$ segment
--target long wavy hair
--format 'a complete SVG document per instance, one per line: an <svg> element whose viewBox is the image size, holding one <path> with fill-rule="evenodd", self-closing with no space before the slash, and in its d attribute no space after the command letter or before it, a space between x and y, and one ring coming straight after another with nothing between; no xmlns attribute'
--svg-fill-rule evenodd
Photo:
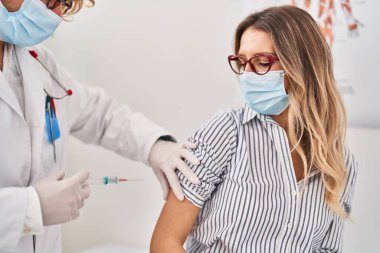
<svg viewBox="0 0 380 253"><path fill-rule="evenodd" d="M325 189L325 199L328 206L340 216L347 219L348 215L340 205L340 200L347 176L344 154L346 127L346 112L333 73L333 63L330 49L317 24L307 12L294 6L280 6L265 9L249 16L238 25L235 35L235 54L238 54L242 35L249 27L268 33L273 42L275 51L289 79L289 111L288 116L289 130L289 139L292 151L296 151L302 159L306 180L313 169L319 170Z"/></svg>
<svg viewBox="0 0 380 253"><path fill-rule="evenodd" d="M64 15L67 16L72 15L77 13L82 9L85 4L85 0L73 0L73 5L71 9L69 10L67 10L63 9ZM95 4L95 0L87 0L88 4L89 7L93 7Z"/></svg>

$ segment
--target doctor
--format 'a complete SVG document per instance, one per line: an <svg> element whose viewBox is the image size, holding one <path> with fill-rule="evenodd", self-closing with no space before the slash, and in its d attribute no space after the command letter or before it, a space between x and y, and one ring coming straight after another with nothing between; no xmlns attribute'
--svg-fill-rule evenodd
<svg viewBox="0 0 380 253"><path fill-rule="evenodd" d="M81 172L69 178L65 178L63 159L69 134L74 136L85 142L100 145L130 159L142 161L152 166L162 186L165 199L170 185L179 199L183 200L183 194L174 170L178 169L188 176L189 180L199 183L196 177L182 160L184 158L197 165L198 161L186 150L195 144L187 143L181 146L176 144L174 139L167 131L156 125L141 114L132 111L100 90L84 86L78 83L57 63L52 55L43 46L35 46L52 35L61 22L61 15L79 12L84 0L0 0L0 230L0 253L6 252L29 253L48 253L61 252L61 234L59 225L77 218L86 198L90 196L90 189L86 182L89 176L89 172Z"/></svg>

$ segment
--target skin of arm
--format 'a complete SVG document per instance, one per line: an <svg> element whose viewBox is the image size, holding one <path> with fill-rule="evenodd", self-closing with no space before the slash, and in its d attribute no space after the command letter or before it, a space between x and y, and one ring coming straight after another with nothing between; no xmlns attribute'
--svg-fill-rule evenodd
<svg viewBox="0 0 380 253"><path fill-rule="evenodd" d="M175 196L171 190L168 197L168 198L163 208L157 223L151 240L150 251L152 253L185 253L183 246L195 223L200 210L201 209L197 207L185 198L183 201L179 201Z"/></svg>

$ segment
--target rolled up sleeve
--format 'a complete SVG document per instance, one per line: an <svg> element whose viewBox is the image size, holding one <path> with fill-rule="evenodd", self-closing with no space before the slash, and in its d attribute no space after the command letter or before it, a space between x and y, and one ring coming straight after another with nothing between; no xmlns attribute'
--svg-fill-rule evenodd
<svg viewBox="0 0 380 253"><path fill-rule="evenodd" d="M190 138L190 141L197 144L197 148L190 151L201 161L200 165L195 166L188 162L188 164L201 181L200 185L192 184L181 172L177 172L181 184L186 198L196 206L202 208L207 200L211 197L218 185L223 180L223 176L227 171L232 157L236 149L236 133L237 125L232 115L228 112L224 112L218 114L199 130Z"/></svg>

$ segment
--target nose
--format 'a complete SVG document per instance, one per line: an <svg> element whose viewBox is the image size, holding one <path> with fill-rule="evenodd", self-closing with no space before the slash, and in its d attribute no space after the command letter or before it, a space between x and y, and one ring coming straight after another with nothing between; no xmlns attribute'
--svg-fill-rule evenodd
<svg viewBox="0 0 380 253"><path fill-rule="evenodd" d="M245 66L244 71L247 72L253 72L254 71L251 66L251 64L247 63Z"/></svg>

